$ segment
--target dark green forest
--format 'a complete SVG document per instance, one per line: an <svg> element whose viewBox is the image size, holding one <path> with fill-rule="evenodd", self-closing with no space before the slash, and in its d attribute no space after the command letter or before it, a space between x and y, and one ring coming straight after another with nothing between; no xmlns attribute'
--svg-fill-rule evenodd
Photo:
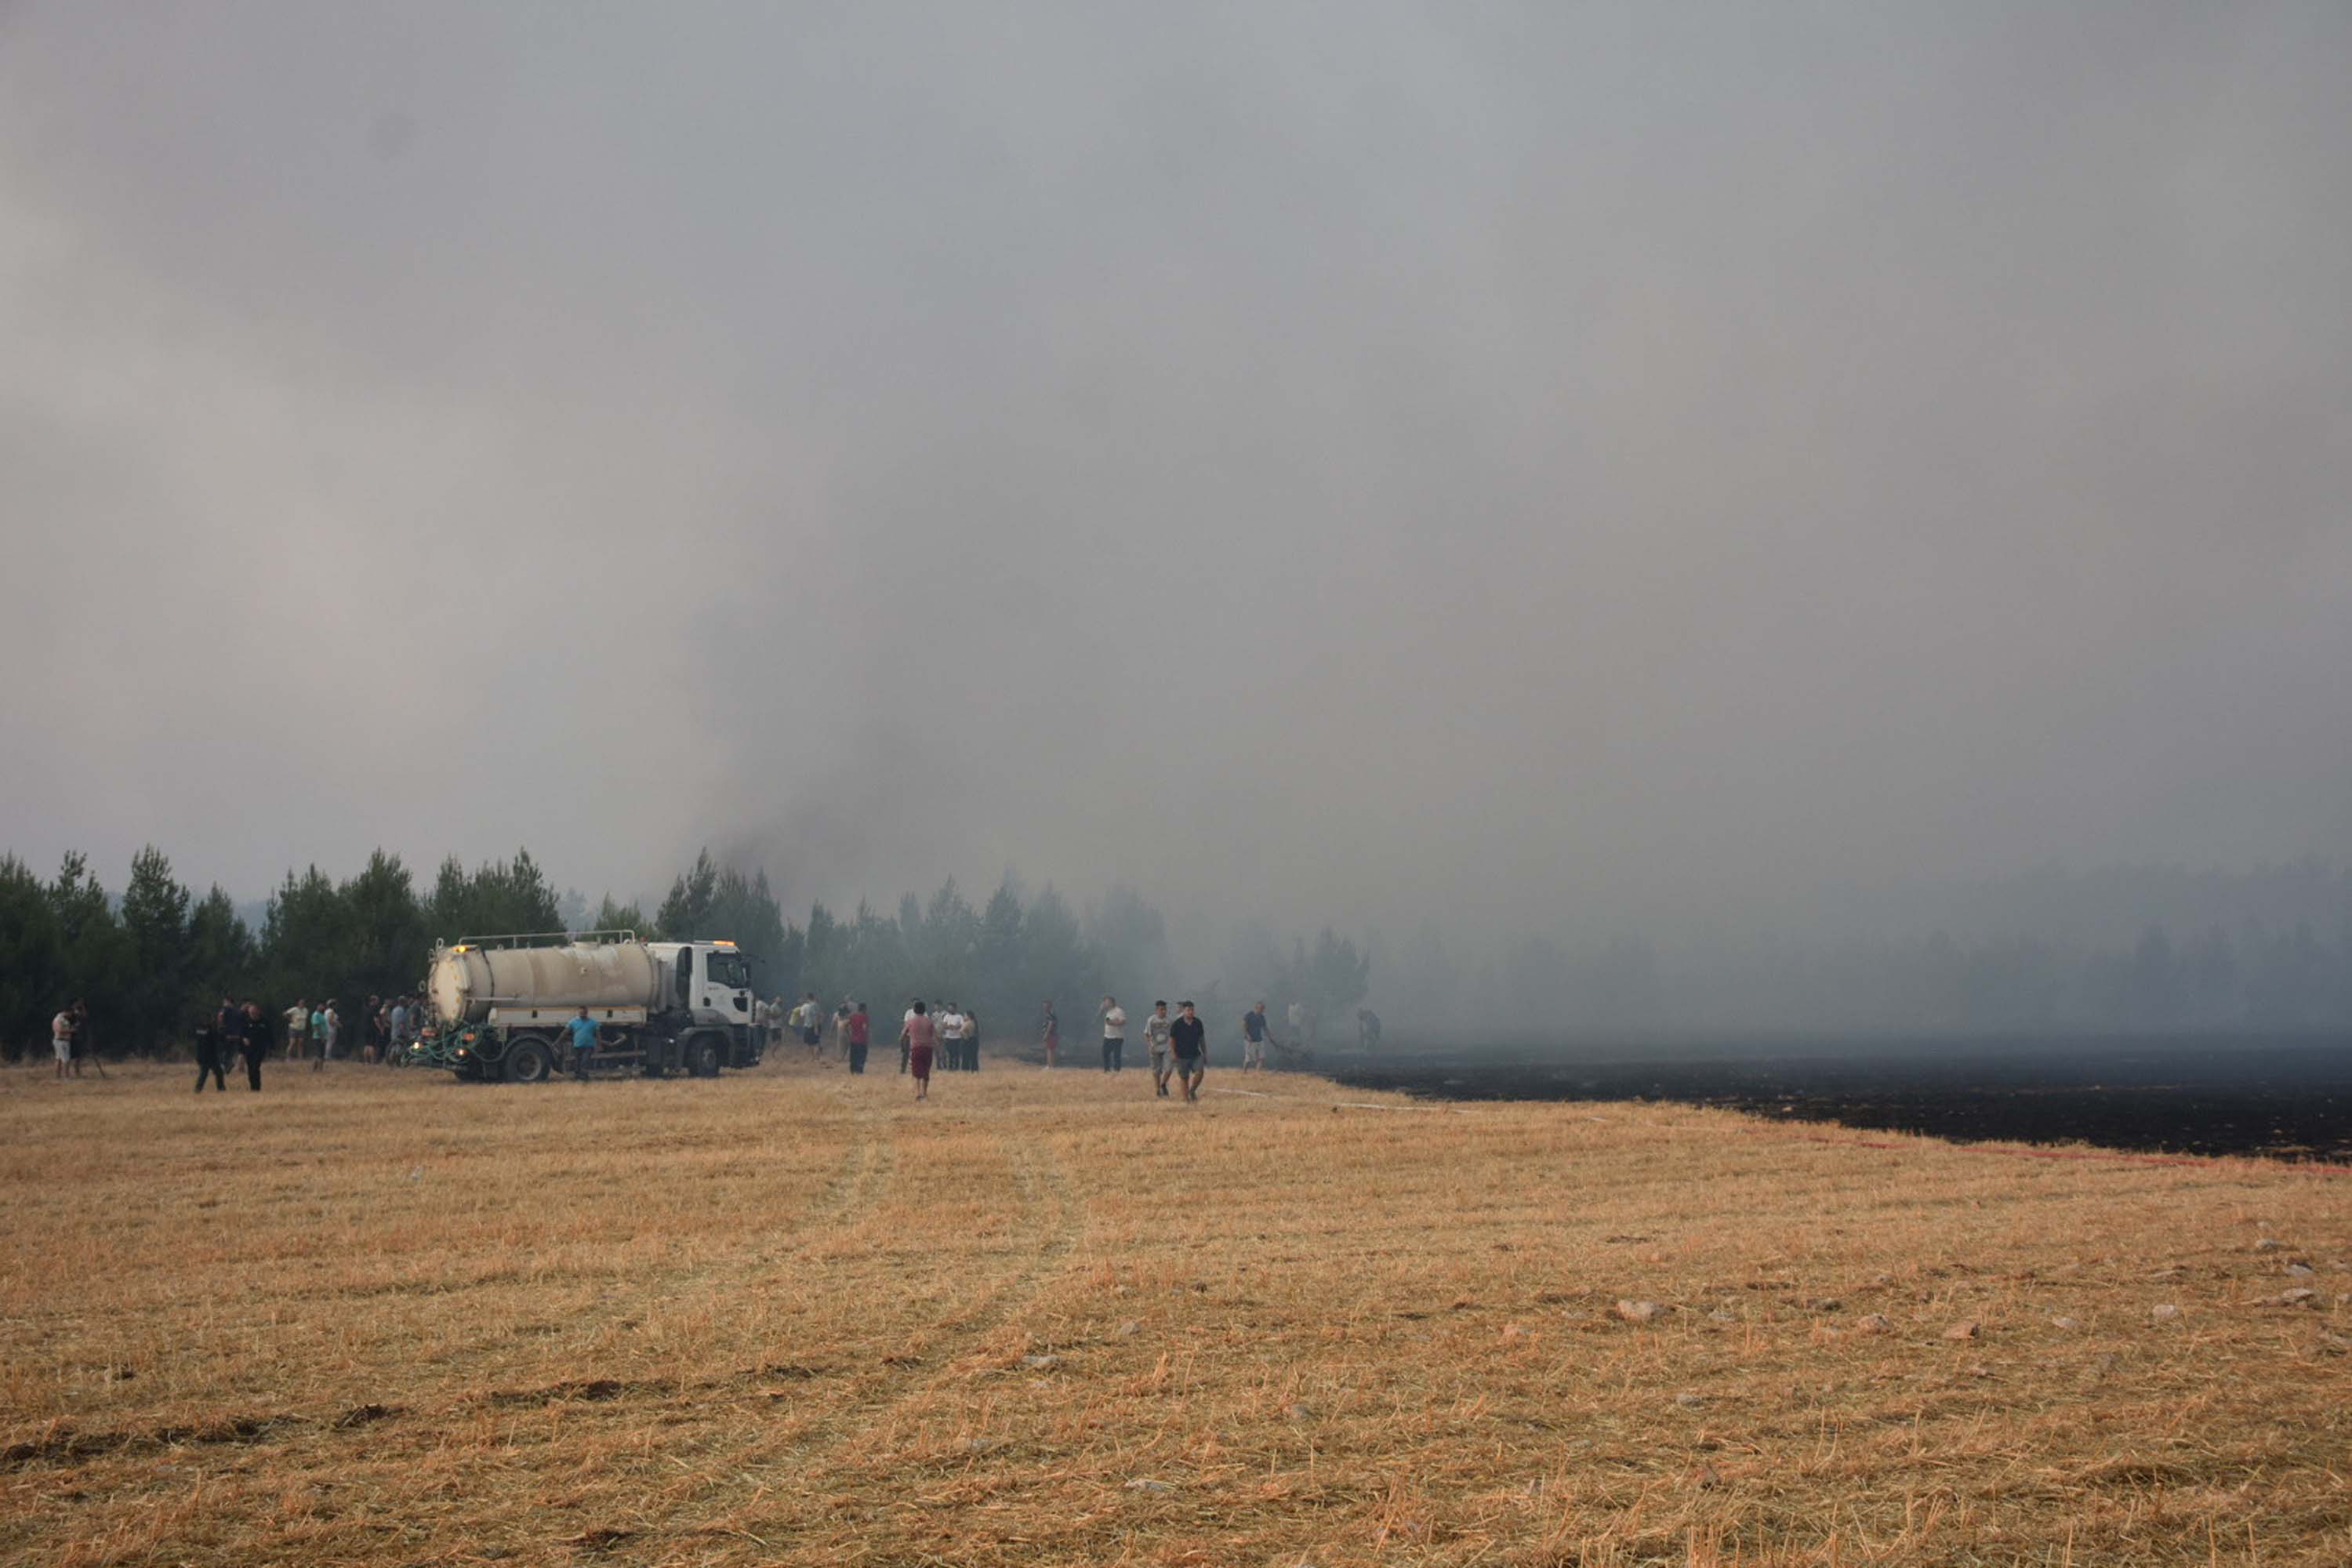
<svg viewBox="0 0 2352 1568"><path fill-rule="evenodd" d="M357 874L339 882L314 866L285 876L255 930L217 885L199 897L174 878L169 858L152 846L138 854L121 898L111 897L76 852L46 881L15 856L0 857L0 1041L12 1059L46 1046L51 1015L77 997L88 1003L91 1047L109 1057L178 1053L224 995L262 1001L267 1015L292 1001L333 999L355 1026L367 999L420 991L435 942L502 933L629 929L650 940L734 940L744 951L760 994L863 999L888 1014L917 994L978 1010L988 1039L1034 1039L1045 1000L1055 999L1066 1034L1082 1038L1105 992L1170 982L1166 924L1160 912L1129 889L1116 889L1081 913L1049 886L1031 896L1011 874L976 908L950 878L924 902L909 893L887 915L865 902L845 915L814 903L803 922L787 920L765 874L720 868L706 850L652 912L606 899L593 910L560 892L528 850L470 868L449 858L423 889L400 857L378 849ZM1264 995L1303 999L1324 1017L1340 1018L1366 992L1370 958L1327 929L1313 945L1295 938L1287 952L1268 940L1241 961L1240 973ZM1204 1008L1222 1005L1213 986L1198 996Z"/></svg>

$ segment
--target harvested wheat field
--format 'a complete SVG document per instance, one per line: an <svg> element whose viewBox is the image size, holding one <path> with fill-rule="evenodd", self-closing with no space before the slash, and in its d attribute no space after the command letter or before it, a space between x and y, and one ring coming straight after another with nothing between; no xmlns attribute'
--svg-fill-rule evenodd
<svg viewBox="0 0 2352 1568"><path fill-rule="evenodd" d="M991 1064L912 1104L902 1079L790 1065L720 1080L488 1088L350 1065L316 1077L273 1064L265 1093L193 1098L176 1069L58 1085L43 1070L2 1074L6 1170L3 1551L16 1563L1816 1563L2343 1564L2351 1561L2352 1202L2347 1177L2276 1165L2032 1159L1665 1106L1424 1106L1299 1078L1214 1073L1202 1106L1153 1100L1148 1077Z"/></svg>

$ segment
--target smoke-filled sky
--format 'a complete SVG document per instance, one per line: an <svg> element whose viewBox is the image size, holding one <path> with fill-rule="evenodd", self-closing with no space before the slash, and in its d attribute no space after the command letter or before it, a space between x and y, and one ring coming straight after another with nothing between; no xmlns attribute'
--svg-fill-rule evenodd
<svg viewBox="0 0 2352 1568"><path fill-rule="evenodd" d="M1124 879L1184 909L1355 929L1760 917L1834 887L1998 874L2050 859L2233 863L2352 848L2352 10L2340 5L20 5L0 7L0 519L10 591L0 624L0 843L42 865L81 845L117 886L131 849L155 840L188 879L257 894L292 863L347 873L378 843L422 859L532 850L562 884L655 893L698 844L771 868L791 905L1022 872L1082 896Z"/></svg>

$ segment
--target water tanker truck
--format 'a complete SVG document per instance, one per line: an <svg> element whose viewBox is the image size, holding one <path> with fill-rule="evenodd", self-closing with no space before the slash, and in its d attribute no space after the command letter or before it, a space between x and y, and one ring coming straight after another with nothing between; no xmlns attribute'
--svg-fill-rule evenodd
<svg viewBox="0 0 2352 1568"><path fill-rule="evenodd" d="M467 938L435 948L427 984L433 1022L411 1057L475 1081L539 1082L572 1060L569 1024L583 1006L601 1027L593 1066L598 1071L715 1077L725 1068L748 1068L760 1062L764 1038L754 1026L748 963L731 941L647 942L623 931Z"/></svg>

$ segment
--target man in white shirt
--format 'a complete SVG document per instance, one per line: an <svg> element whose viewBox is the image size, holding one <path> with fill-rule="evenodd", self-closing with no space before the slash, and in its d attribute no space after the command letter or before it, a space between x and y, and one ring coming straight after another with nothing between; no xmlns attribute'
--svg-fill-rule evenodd
<svg viewBox="0 0 2352 1568"><path fill-rule="evenodd" d="M1123 1048L1128 1016L1117 1004L1114 996L1105 995L1099 1013L1103 1027L1103 1066L1106 1072L1123 1071Z"/></svg>
<svg viewBox="0 0 2352 1568"><path fill-rule="evenodd" d="M310 1009L305 999L285 1009L287 1053L289 1061L300 1059L305 1053L303 1046L310 1032Z"/></svg>
<svg viewBox="0 0 2352 1568"><path fill-rule="evenodd" d="M958 1005L950 1005L937 1019L941 1040L942 1071L960 1071L963 1069L964 1048L968 1029L968 1021Z"/></svg>
<svg viewBox="0 0 2352 1568"><path fill-rule="evenodd" d="M1148 1016L1144 1027L1157 1097L1167 1097L1170 1073L1170 1037L1171 1021L1166 1000L1155 1001L1153 1013Z"/></svg>
<svg viewBox="0 0 2352 1568"><path fill-rule="evenodd" d="M68 1076L69 1066L75 1065L73 1056L73 1037L75 1023L71 1009L68 1008L54 1016L52 1023L53 1047L57 1067L57 1076L60 1080Z"/></svg>

